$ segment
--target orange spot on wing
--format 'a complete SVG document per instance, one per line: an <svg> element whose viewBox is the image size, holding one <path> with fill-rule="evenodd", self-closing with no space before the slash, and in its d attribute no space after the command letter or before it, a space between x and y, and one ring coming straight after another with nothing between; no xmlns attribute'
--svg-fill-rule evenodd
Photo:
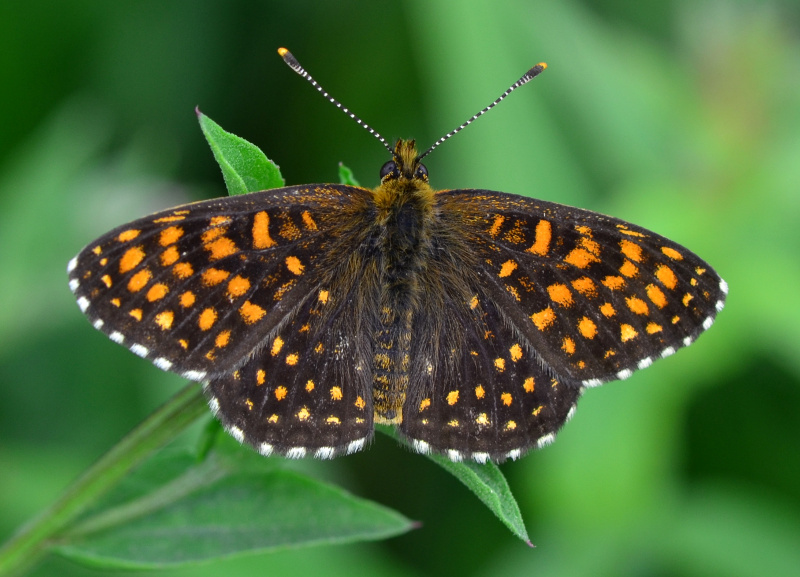
<svg viewBox="0 0 800 577"><path fill-rule="evenodd" d="M194 274L193 268L190 264L185 262L175 264L172 270L174 275L180 279L184 279L188 278Z"/></svg>
<svg viewBox="0 0 800 577"><path fill-rule="evenodd" d="M508 260L501 265L501 269L497 276L503 278L511 275L512 273L518 266L516 262L512 260Z"/></svg>
<svg viewBox="0 0 800 577"><path fill-rule="evenodd" d="M160 258L162 266L169 266L175 263L179 258L179 252L175 246L171 246L165 250L161 253Z"/></svg>
<svg viewBox="0 0 800 577"><path fill-rule="evenodd" d="M258 369L256 373L256 378L257 386L263 385L265 381L266 372L262 369Z"/></svg>
<svg viewBox="0 0 800 577"><path fill-rule="evenodd" d="M202 311L198 318L198 325L201 330L205 331L209 329L213 326L217 319L217 313L214 308L209 307Z"/></svg>
<svg viewBox="0 0 800 577"><path fill-rule="evenodd" d="M530 393L534 392L535 388L535 380L533 377L530 377L526 378L523 384L523 388L526 392Z"/></svg>
<svg viewBox="0 0 800 577"><path fill-rule="evenodd" d="M606 276L603 281L601 281L603 285L612 290L617 290L621 288L625 285L625 281L622 277L618 276Z"/></svg>
<svg viewBox="0 0 800 577"><path fill-rule="evenodd" d="M597 296L597 288L594 282L588 277L582 277L575 280L571 283L574 289L578 291L581 294L588 297L593 297Z"/></svg>
<svg viewBox="0 0 800 577"><path fill-rule="evenodd" d="M139 236L141 230L131 229L120 233L117 237L118 242L126 242L134 239Z"/></svg>
<svg viewBox="0 0 800 577"><path fill-rule="evenodd" d="M138 309L134 309L129 312L129 315L139 321L142 319L142 310L137 308Z"/></svg>
<svg viewBox="0 0 800 577"><path fill-rule="evenodd" d="M337 386L333 386L335 387L331 387L330 391L331 399L337 401L342 399L343 398L343 394L341 388Z"/></svg>
<svg viewBox="0 0 800 577"><path fill-rule="evenodd" d="M271 237L269 231L269 216L267 212L263 211L256 214L254 218L254 222L252 232L254 248L259 249L269 248L276 245L276 243Z"/></svg>
<svg viewBox="0 0 800 577"><path fill-rule="evenodd" d="M595 262L599 262L599 258L590 252L582 248L574 248L564 259L564 261L578 268L582 269L586 268L591 264Z"/></svg>
<svg viewBox="0 0 800 577"><path fill-rule="evenodd" d="M622 253L628 258L632 261L638 262L642 262L642 247L635 243L624 239L620 241L620 248Z"/></svg>
<svg viewBox="0 0 800 577"><path fill-rule="evenodd" d="M202 280L204 285L209 286L215 286L219 284L225 280L230 276L230 272L223 270L214 268L210 268L203 271L202 275Z"/></svg>
<svg viewBox="0 0 800 577"><path fill-rule="evenodd" d="M479 385L475 387L475 395L477 399L483 399L485 395L485 391L482 385Z"/></svg>
<svg viewBox="0 0 800 577"><path fill-rule="evenodd" d="M566 285L558 283L556 283L547 287L548 293L552 301L564 307L570 307L573 303L573 299L572 294Z"/></svg>
<svg viewBox="0 0 800 577"><path fill-rule="evenodd" d="M142 269L131 277L128 283L127 287L130 292L137 292L144 288L151 279L152 275L149 269Z"/></svg>
<svg viewBox="0 0 800 577"><path fill-rule="evenodd" d="M630 310L636 314L643 315L649 314L649 309L646 303L642 300L634 296L626 298L626 304Z"/></svg>
<svg viewBox="0 0 800 577"><path fill-rule="evenodd" d="M157 283L152 286L148 291L146 295L147 300L151 302L162 299L169 292L168 286L162 283Z"/></svg>
<svg viewBox="0 0 800 577"><path fill-rule="evenodd" d="M658 308L664 308L667 304L667 300L664 294L657 286L653 284L648 284L645 289L648 297Z"/></svg>
<svg viewBox="0 0 800 577"><path fill-rule="evenodd" d="M504 221L505 217L501 215L496 215L492 224L489 230L489 235L494 238L498 235Z"/></svg>
<svg viewBox="0 0 800 577"><path fill-rule="evenodd" d="M675 274L672 269L665 265L659 265L656 270L656 276L661 283L666 287L670 289L674 289L677 284L677 278Z"/></svg>
<svg viewBox="0 0 800 577"><path fill-rule="evenodd" d="M288 392L285 386L279 386L275 389L274 394L277 400L280 401L282 400L287 396Z"/></svg>
<svg viewBox="0 0 800 577"><path fill-rule="evenodd" d="M456 390L449 392L446 397L447 403L452 406L458 402L459 394L460 393Z"/></svg>
<svg viewBox="0 0 800 577"><path fill-rule="evenodd" d="M512 404L513 398L511 394L507 392L505 392L501 394L501 400L504 405L509 406Z"/></svg>
<svg viewBox="0 0 800 577"><path fill-rule="evenodd" d="M519 361L523 355L523 351L521 347L518 343L515 343L509 350L511 361L515 362Z"/></svg>
<svg viewBox="0 0 800 577"><path fill-rule="evenodd" d="M146 257L144 249L140 246L130 248L125 252L120 260L119 268L119 272L124 274L136 267Z"/></svg>
<svg viewBox="0 0 800 577"><path fill-rule="evenodd" d="M631 325L627 324L623 324L620 326L621 332L621 338L622 342L626 342L636 337L638 333Z"/></svg>
<svg viewBox="0 0 800 577"><path fill-rule="evenodd" d="M531 314L531 319L538 329L543 331L551 325L552 325L556 318L556 316L552 308L548 307L547 308L537 313Z"/></svg>
<svg viewBox="0 0 800 577"><path fill-rule="evenodd" d="M190 291L186 291L180 295L179 301L181 306L185 308L191 307L195 302L196 298L194 294Z"/></svg>
<svg viewBox="0 0 800 577"><path fill-rule="evenodd" d="M222 348L228 345L230 341L231 334L231 330L226 330L221 332L216 336L215 341L215 346L218 348Z"/></svg>
<svg viewBox="0 0 800 577"><path fill-rule="evenodd" d="M183 236L184 232L183 227L173 226L162 230L159 236L159 245L166 247L176 242Z"/></svg>
<svg viewBox="0 0 800 577"><path fill-rule="evenodd" d="M575 342L571 338L565 337L562 342L562 348L566 353L572 355L575 351Z"/></svg>
<svg viewBox="0 0 800 577"><path fill-rule="evenodd" d="M590 319L585 316L578 322L578 328L581 335L588 339L592 339L596 336L597 332L597 327L595 323Z"/></svg>
<svg viewBox="0 0 800 577"><path fill-rule="evenodd" d="M306 228L310 230L318 230L317 224L313 219L309 211L304 211L301 216L303 221Z"/></svg>
<svg viewBox="0 0 800 577"><path fill-rule="evenodd" d="M280 351L283 346L284 342L280 336L276 336L273 342L271 349L271 355L276 356Z"/></svg>
<svg viewBox="0 0 800 577"><path fill-rule="evenodd" d="M550 243L552 239L552 224L546 220L540 220L537 224L535 231L534 244L526 251L541 256L546 255L549 250Z"/></svg>
<svg viewBox="0 0 800 577"><path fill-rule="evenodd" d="M303 274L304 266L299 259L295 256L290 256L285 259L288 270L294 274L299 276L299 275Z"/></svg>
<svg viewBox="0 0 800 577"><path fill-rule="evenodd" d="M620 268L619 271L622 275L626 277L631 278L635 277L638 273L638 267L634 263L629 260L626 260Z"/></svg>
<svg viewBox="0 0 800 577"><path fill-rule="evenodd" d="M431 404L431 399L429 398L424 398L420 403L419 408L419 412L421 412L428 408Z"/></svg>
<svg viewBox="0 0 800 577"><path fill-rule="evenodd" d="M610 318L616 314L616 312L614 308L610 303L607 302L600 306L600 312L605 316Z"/></svg>
<svg viewBox="0 0 800 577"><path fill-rule="evenodd" d="M239 275L237 275L229 281L227 288L227 294L231 299L239 297L247 293L251 286L250 280Z"/></svg>
<svg viewBox="0 0 800 577"><path fill-rule="evenodd" d="M209 259L212 260L218 260L234 254L238 251L238 249L232 240L226 237L220 237L213 241L205 244L204 248L210 252Z"/></svg>
<svg viewBox="0 0 800 577"><path fill-rule="evenodd" d="M162 311L155 316L155 321L157 325L161 327L162 330L170 329L173 323L174 319L174 313L171 311Z"/></svg>
<svg viewBox="0 0 800 577"><path fill-rule="evenodd" d="M657 323L651 322L646 327L646 332L649 334L654 334L662 331L663 327Z"/></svg>
<svg viewBox="0 0 800 577"><path fill-rule="evenodd" d="M663 254L670 258L674 260L678 260L679 261L683 259L683 255L676 250L670 247L662 247L661 250Z"/></svg>

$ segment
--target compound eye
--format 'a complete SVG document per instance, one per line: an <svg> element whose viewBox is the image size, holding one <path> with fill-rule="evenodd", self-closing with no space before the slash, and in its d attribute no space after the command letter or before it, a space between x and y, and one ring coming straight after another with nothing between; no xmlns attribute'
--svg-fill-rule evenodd
<svg viewBox="0 0 800 577"><path fill-rule="evenodd" d="M428 178L428 171L424 164L420 163L417 168L415 172L415 178L418 178L423 180L427 180Z"/></svg>
<svg viewBox="0 0 800 577"><path fill-rule="evenodd" d="M394 175L397 176L398 171L396 163L392 160L387 162L380 168L380 177L382 181L385 178L390 175Z"/></svg>

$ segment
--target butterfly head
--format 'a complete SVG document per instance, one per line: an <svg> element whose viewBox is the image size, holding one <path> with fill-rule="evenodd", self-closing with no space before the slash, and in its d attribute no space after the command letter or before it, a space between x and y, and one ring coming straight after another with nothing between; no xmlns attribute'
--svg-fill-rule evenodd
<svg viewBox="0 0 800 577"><path fill-rule="evenodd" d="M428 182L428 172L426 167L419 160L419 156L416 149L414 140L401 140L397 141L392 151L392 159L383 165L380 172L381 184L384 185L392 181L403 182Z"/></svg>

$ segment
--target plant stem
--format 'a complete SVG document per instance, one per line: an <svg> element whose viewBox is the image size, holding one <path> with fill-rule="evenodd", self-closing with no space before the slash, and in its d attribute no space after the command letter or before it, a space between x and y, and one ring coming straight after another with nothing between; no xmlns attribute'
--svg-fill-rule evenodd
<svg viewBox="0 0 800 577"><path fill-rule="evenodd" d="M105 493L156 450L174 438L203 414L207 414L207 408L200 386L196 383L190 383L148 417L79 477L53 505L22 527L0 549L0 577L5 577L22 574L32 567L47 551L48 544L54 539Z"/></svg>

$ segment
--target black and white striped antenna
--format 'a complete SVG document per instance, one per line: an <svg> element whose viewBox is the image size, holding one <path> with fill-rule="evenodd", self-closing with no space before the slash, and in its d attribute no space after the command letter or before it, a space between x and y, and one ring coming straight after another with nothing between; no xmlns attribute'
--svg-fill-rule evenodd
<svg viewBox="0 0 800 577"><path fill-rule="evenodd" d="M278 52L288 66L306 80L324 96L324 97L354 120L382 143L390 153L393 153L393 149L382 136L334 98L317 83L298 62L288 49L279 47Z"/></svg>
<svg viewBox="0 0 800 577"><path fill-rule="evenodd" d="M382 136L334 98L327 93L307 72L299 63L287 48L279 48L278 53L291 68L313 86L328 100L343 111L382 143L390 153L394 152L392 148ZM541 62L529 70L516 82L494 101L458 127L439 139L429 148L416 158L419 160L431 153L437 147L454 135L465 128L473 122L493 108L503 100L512 92L530 81L546 69L548 64Z"/></svg>

